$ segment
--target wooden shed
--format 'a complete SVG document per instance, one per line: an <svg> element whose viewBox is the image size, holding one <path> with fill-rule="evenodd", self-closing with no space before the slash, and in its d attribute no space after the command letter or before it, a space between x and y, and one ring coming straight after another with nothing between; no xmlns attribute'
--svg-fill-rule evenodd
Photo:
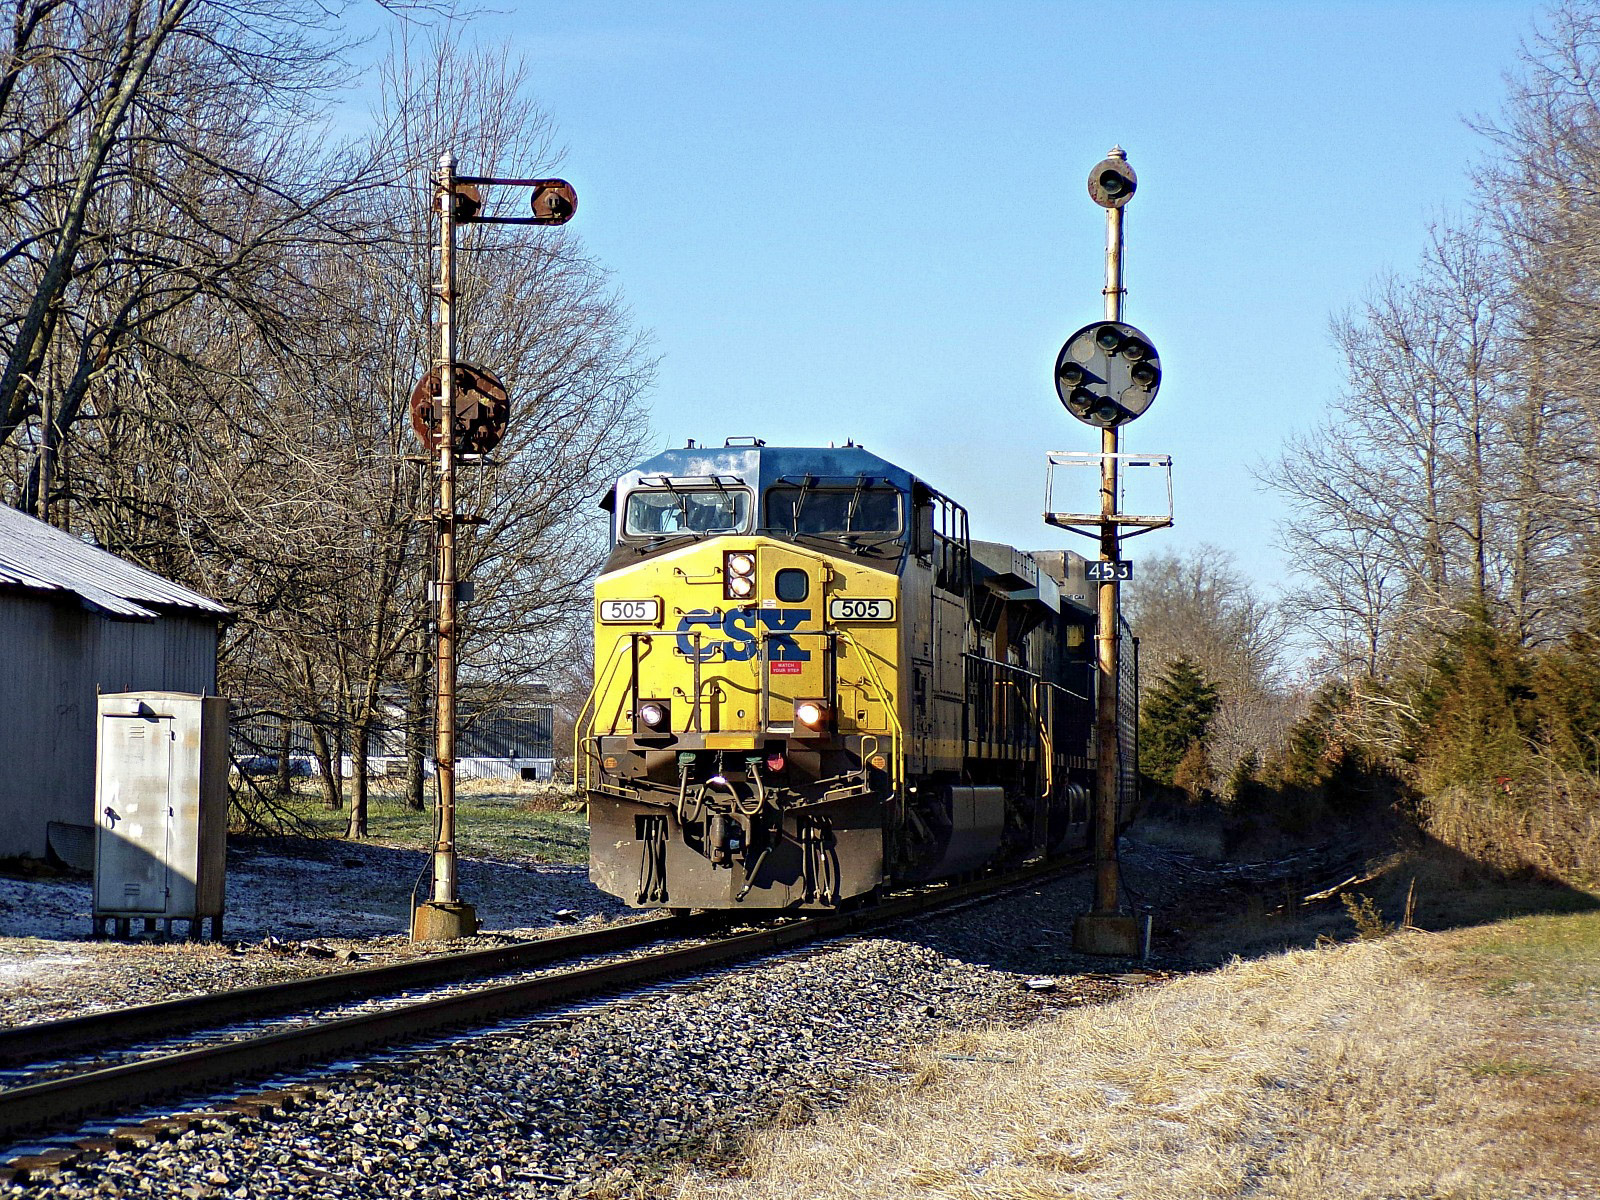
<svg viewBox="0 0 1600 1200"><path fill-rule="evenodd" d="M45 857L52 823L60 836L92 828L98 693L155 690L215 694L218 636L230 613L223 605L4 505L0 505L0 857Z"/></svg>

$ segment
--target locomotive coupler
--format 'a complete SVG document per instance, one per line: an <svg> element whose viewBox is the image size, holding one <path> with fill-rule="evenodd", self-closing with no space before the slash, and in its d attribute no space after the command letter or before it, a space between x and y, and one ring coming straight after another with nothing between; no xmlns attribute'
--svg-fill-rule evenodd
<svg viewBox="0 0 1600 1200"><path fill-rule="evenodd" d="M716 865L731 865L734 857L742 850L745 844L744 832L740 822L730 814L712 812L707 818L707 843L712 863Z"/></svg>

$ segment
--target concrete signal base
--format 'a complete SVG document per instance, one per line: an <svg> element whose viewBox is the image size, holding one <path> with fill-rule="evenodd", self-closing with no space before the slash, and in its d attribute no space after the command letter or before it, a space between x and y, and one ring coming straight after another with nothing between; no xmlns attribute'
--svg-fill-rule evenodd
<svg viewBox="0 0 1600 1200"><path fill-rule="evenodd" d="M1074 949L1082 954L1123 957L1137 957L1140 951L1138 921L1136 917L1110 913L1090 913L1078 918L1074 928Z"/></svg>
<svg viewBox="0 0 1600 1200"><path fill-rule="evenodd" d="M411 940L415 942L456 939L473 936L479 928L475 910L472 905L459 902L441 902L429 901L418 905L413 912Z"/></svg>

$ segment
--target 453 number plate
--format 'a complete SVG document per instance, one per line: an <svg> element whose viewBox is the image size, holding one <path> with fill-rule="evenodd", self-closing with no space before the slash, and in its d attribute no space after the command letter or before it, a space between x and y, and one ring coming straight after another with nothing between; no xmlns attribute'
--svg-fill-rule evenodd
<svg viewBox="0 0 1600 1200"><path fill-rule="evenodd" d="M894 600L886 598L858 598L834 597L829 600L828 617L834 621L879 621L886 622L894 620Z"/></svg>

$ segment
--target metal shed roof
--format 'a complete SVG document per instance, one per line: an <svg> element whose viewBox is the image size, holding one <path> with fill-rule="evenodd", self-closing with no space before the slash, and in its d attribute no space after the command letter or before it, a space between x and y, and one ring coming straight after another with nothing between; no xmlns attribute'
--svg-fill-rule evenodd
<svg viewBox="0 0 1600 1200"><path fill-rule="evenodd" d="M39 592L58 592L75 596L87 607L123 619L150 620L158 618L162 609L189 609L226 619L232 613L219 603L5 505L0 505L0 588L10 587Z"/></svg>

